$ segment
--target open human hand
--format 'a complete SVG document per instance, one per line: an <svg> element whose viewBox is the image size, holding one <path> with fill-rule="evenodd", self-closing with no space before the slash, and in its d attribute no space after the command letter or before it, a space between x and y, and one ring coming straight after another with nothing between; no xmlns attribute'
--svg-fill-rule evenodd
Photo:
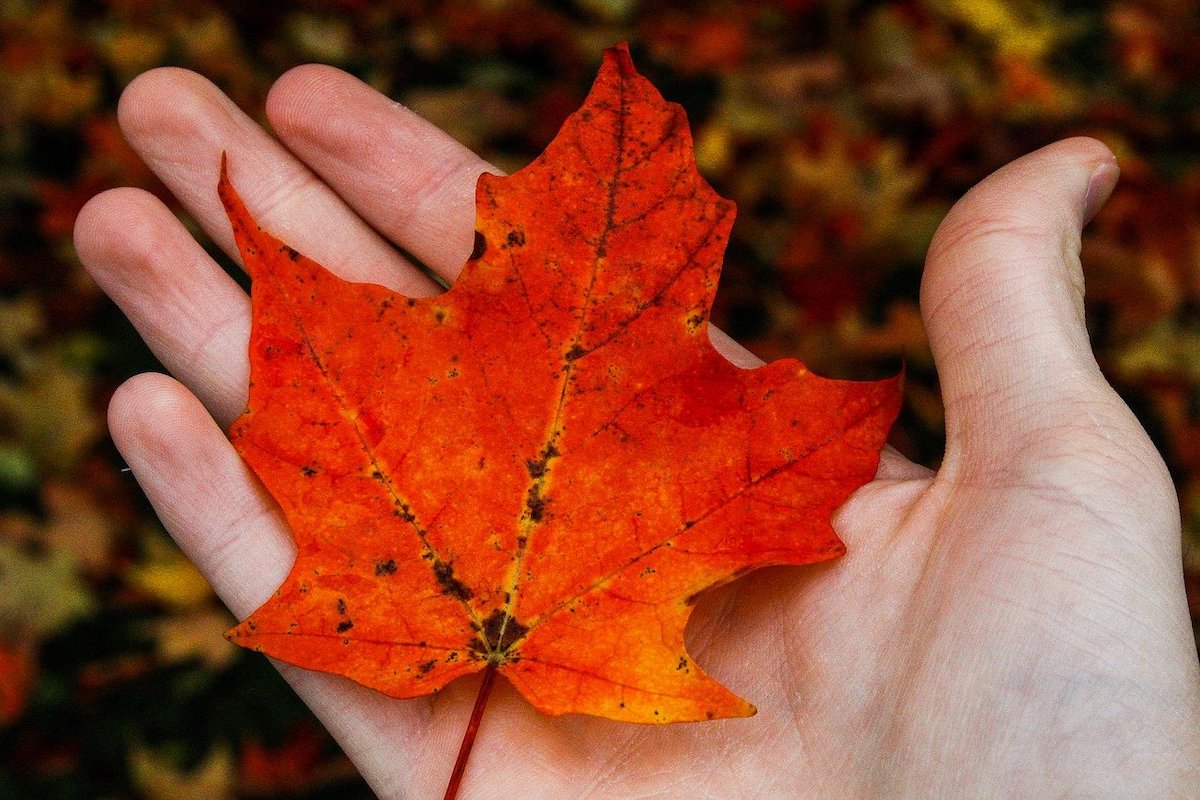
<svg viewBox="0 0 1200 800"><path fill-rule="evenodd" d="M1074 139L1039 150L988 177L950 212L931 247L922 290L922 309L942 383L947 415L947 453L937 474L886 451L877 478L842 507L834 522L850 553L831 565L764 570L704 597L692 619L688 647L712 675L760 708L755 718L661 727L634 726L588 717L544 718L503 686L493 698L461 796L581 797L1182 796L1200 786L1200 675L1183 595L1176 498L1160 457L1095 366L1083 324L1079 230L1111 190L1118 172L1112 156L1094 140ZM170 68L137 78L121 99L120 122L131 143L220 248L237 255L215 188L221 150L237 153L238 187L262 225L344 277L380 283L411 295L435 294L439 286L399 256L396 244L451 281L472 246L475 178L488 166L431 125L338 70L309 65L281 77L266 104L276 138L266 133L201 76ZM243 618L265 601L287 574L295 550L281 517L221 432L244 409L248 378L249 299L157 199L140 190L118 189L94 198L79 215L75 237L81 259L176 378L141 374L120 387L109 410L112 436L167 527L234 613ZM396 701L337 677L281 665L279 669L331 730L380 797L437 796L445 784L474 695L474 680L459 681L434 697ZM744 367L758 362L719 333L721 351Z"/></svg>

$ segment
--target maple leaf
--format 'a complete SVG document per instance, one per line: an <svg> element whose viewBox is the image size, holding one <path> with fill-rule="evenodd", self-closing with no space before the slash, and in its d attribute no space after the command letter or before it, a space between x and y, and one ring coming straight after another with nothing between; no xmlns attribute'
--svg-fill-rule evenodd
<svg viewBox="0 0 1200 800"><path fill-rule="evenodd" d="M707 319L734 210L697 173L684 114L637 74L624 47L608 51L594 90L539 159L510 178L486 174L478 179L476 248L452 290L436 298L408 298L379 286L345 282L256 226L222 169L220 191L254 285L249 410L231 427L231 440L278 502L297 541L297 562L274 597L230 633L231 640L300 666L335 673L399 698L422 695L479 670L502 674L537 708L548 714L581 712L634 722L666 722L749 715L754 708L706 675L684 648L684 629L697 594L761 566L821 562L845 552L830 524L831 513L872 475L899 402L898 379L867 383L825 380L789 359L748 371L730 364L710 343Z"/></svg>

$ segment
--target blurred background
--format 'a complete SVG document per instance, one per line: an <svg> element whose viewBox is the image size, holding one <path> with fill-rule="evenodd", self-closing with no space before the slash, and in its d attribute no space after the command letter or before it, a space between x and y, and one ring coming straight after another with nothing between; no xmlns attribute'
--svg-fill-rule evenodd
<svg viewBox="0 0 1200 800"><path fill-rule="evenodd" d="M655 3L632 0L479 0L472 2L329 0L265 3L206 0L0 0L0 798L369 798L353 768L263 659L227 644L221 634L232 621L166 536L105 434L104 409L113 389L132 373L159 368L133 330L80 269L70 244L74 215L90 196L114 185L142 186L173 202L122 140L114 109L123 86L144 69L177 64L208 76L258 119L271 81L296 63L336 64L419 112L503 168L515 170L535 156L585 95L604 47L627 39L639 69L689 112L702 173L740 208L713 319L765 358L799 356L819 373L841 377L879 377L906 358L909 396L892 442L914 459L936 467L942 446L942 409L916 303L923 253L939 220L962 192L1003 163L1066 135L1101 138L1117 154L1124 172L1116 193L1084 235L1088 322L1101 366L1153 436L1174 475L1183 510L1185 563L1194 619L1200 608L1200 5L1190 1L920 0L864 3L845 0Z"/></svg>

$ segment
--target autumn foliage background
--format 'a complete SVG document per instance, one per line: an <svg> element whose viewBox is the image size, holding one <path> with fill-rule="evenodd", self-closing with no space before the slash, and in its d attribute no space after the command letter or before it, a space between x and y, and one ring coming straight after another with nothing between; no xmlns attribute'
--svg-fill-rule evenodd
<svg viewBox="0 0 1200 800"><path fill-rule="evenodd" d="M907 405L892 441L914 459L935 465L941 449L941 407L915 301L923 255L934 229L953 201L991 170L1056 138L1083 133L1105 140L1122 162L1122 183L1083 239L1089 325L1100 363L1162 450L1180 491L1192 617L1200 616L1200 150L1200 7L1187 0L1101 2L958 0L865 3L807 0L663 4L624 0L430 2L334 0L276 3L148 0L0 1L0 798L370 797L353 770L265 661L223 640L230 619L162 530L104 434L104 407L121 379L157 365L129 325L88 279L73 256L70 234L76 212L93 193L118 185L143 186L173 202L123 142L114 119L120 89L143 70L168 63L201 71L258 118L271 80L293 65L313 61L336 64L411 107L505 169L518 169L540 151L587 90L605 46L628 39L640 70L689 112L703 174L740 208L713 320L766 359L797 354L820 374L876 378L907 362Z"/></svg>

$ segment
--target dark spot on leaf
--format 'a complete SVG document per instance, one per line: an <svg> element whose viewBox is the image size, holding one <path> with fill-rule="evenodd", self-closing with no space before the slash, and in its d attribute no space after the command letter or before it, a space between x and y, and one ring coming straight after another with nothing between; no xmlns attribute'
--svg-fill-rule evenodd
<svg viewBox="0 0 1200 800"><path fill-rule="evenodd" d="M406 304L409 308L416 306L417 302L416 298L410 298L412 297L406 299Z"/></svg>
<svg viewBox="0 0 1200 800"><path fill-rule="evenodd" d="M522 246L527 242L523 231L517 230L513 230L508 233L506 237L506 243L508 247Z"/></svg>
<svg viewBox="0 0 1200 800"><path fill-rule="evenodd" d="M530 521L537 523L541 522L545 517L547 501L540 494L541 487L540 484L535 484L528 489L526 504L526 512Z"/></svg>
<svg viewBox="0 0 1200 800"><path fill-rule="evenodd" d="M383 477L382 473L377 469L371 472L371 478L378 481L382 481Z"/></svg>
<svg viewBox="0 0 1200 800"><path fill-rule="evenodd" d="M347 607L344 599L339 598L336 605L337 612L342 615L346 615Z"/></svg>
<svg viewBox="0 0 1200 800"><path fill-rule="evenodd" d="M338 633L344 633L354 627L354 623L349 620L344 620L338 624L336 629Z"/></svg>
<svg viewBox="0 0 1200 800"><path fill-rule="evenodd" d="M675 670L687 670L688 666L688 660L684 657L680 657Z"/></svg>
<svg viewBox="0 0 1200 800"><path fill-rule="evenodd" d="M576 360L586 354L585 348L577 344L571 347L564 355L564 359L569 362Z"/></svg>
<svg viewBox="0 0 1200 800"><path fill-rule="evenodd" d="M476 641L471 644L471 649L477 656L484 657L493 654L501 654L508 655L507 651L519 640L528 633L528 628L500 609L495 609L484 622L481 631L483 641ZM507 660L516 660L512 658Z"/></svg>
<svg viewBox="0 0 1200 800"><path fill-rule="evenodd" d="M301 468L302 475L306 477L312 477L317 473L317 469L310 465L306 465Z"/></svg>
<svg viewBox="0 0 1200 800"><path fill-rule="evenodd" d="M537 479L544 476L548 470L549 462L561 454L553 443L548 443L544 448L537 459L530 459L526 461L527 470L531 478Z"/></svg>
<svg viewBox="0 0 1200 800"><path fill-rule="evenodd" d="M473 591L454 576L452 563L436 561L433 565L433 572L443 594L457 598L463 601L469 600L473 595Z"/></svg>
<svg viewBox="0 0 1200 800"><path fill-rule="evenodd" d="M544 515L545 502L539 498L530 503L530 519L534 522L542 522Z"/></svg>
<svg viewBox="0 0 1200 800"><path fill-rule="evenodd" d="M300 255L296 250L286 245L280 245L280 251L288 256L288 258L294 262L298 260Z"/></svg>
<svg viewBox="0 0 1200 800"><path fill-rule="evenodd" d="M458 651L452 651L447 655L446 660L445 658L446 663L451 663L456 662L459 656Z"/></svg>
<svg viewBox="0 0 1200 800"><path fill-rule="evenodd" d="M377 577L387 575L391 575L395 574L397 570L397 566L394 559L389 559L385 561L376 562L375 569L375 574Z"/></svg>
<svg viewBox="0 0 1200 800"><path fill-rule="evenodd" d="M418 670L419 674L424 675L432 671L438 662L435 660L428 660L418 665Z"/></svg>
<svg viewBox="0 0 1200 800"><path fill-rule="evenodd" d="M474 238L473 249L470 256L470 260L477 260L481 258L486 251L487 245L486 239L480 231L476 230L474 233Z"/></svg>
<svg viewBox="0 0 1200 800"><path fill-rule="evenodd" d="M444 321L447 316L447 312L441 308L437 308L434 313L435 320L440 323Z"/></svg>

